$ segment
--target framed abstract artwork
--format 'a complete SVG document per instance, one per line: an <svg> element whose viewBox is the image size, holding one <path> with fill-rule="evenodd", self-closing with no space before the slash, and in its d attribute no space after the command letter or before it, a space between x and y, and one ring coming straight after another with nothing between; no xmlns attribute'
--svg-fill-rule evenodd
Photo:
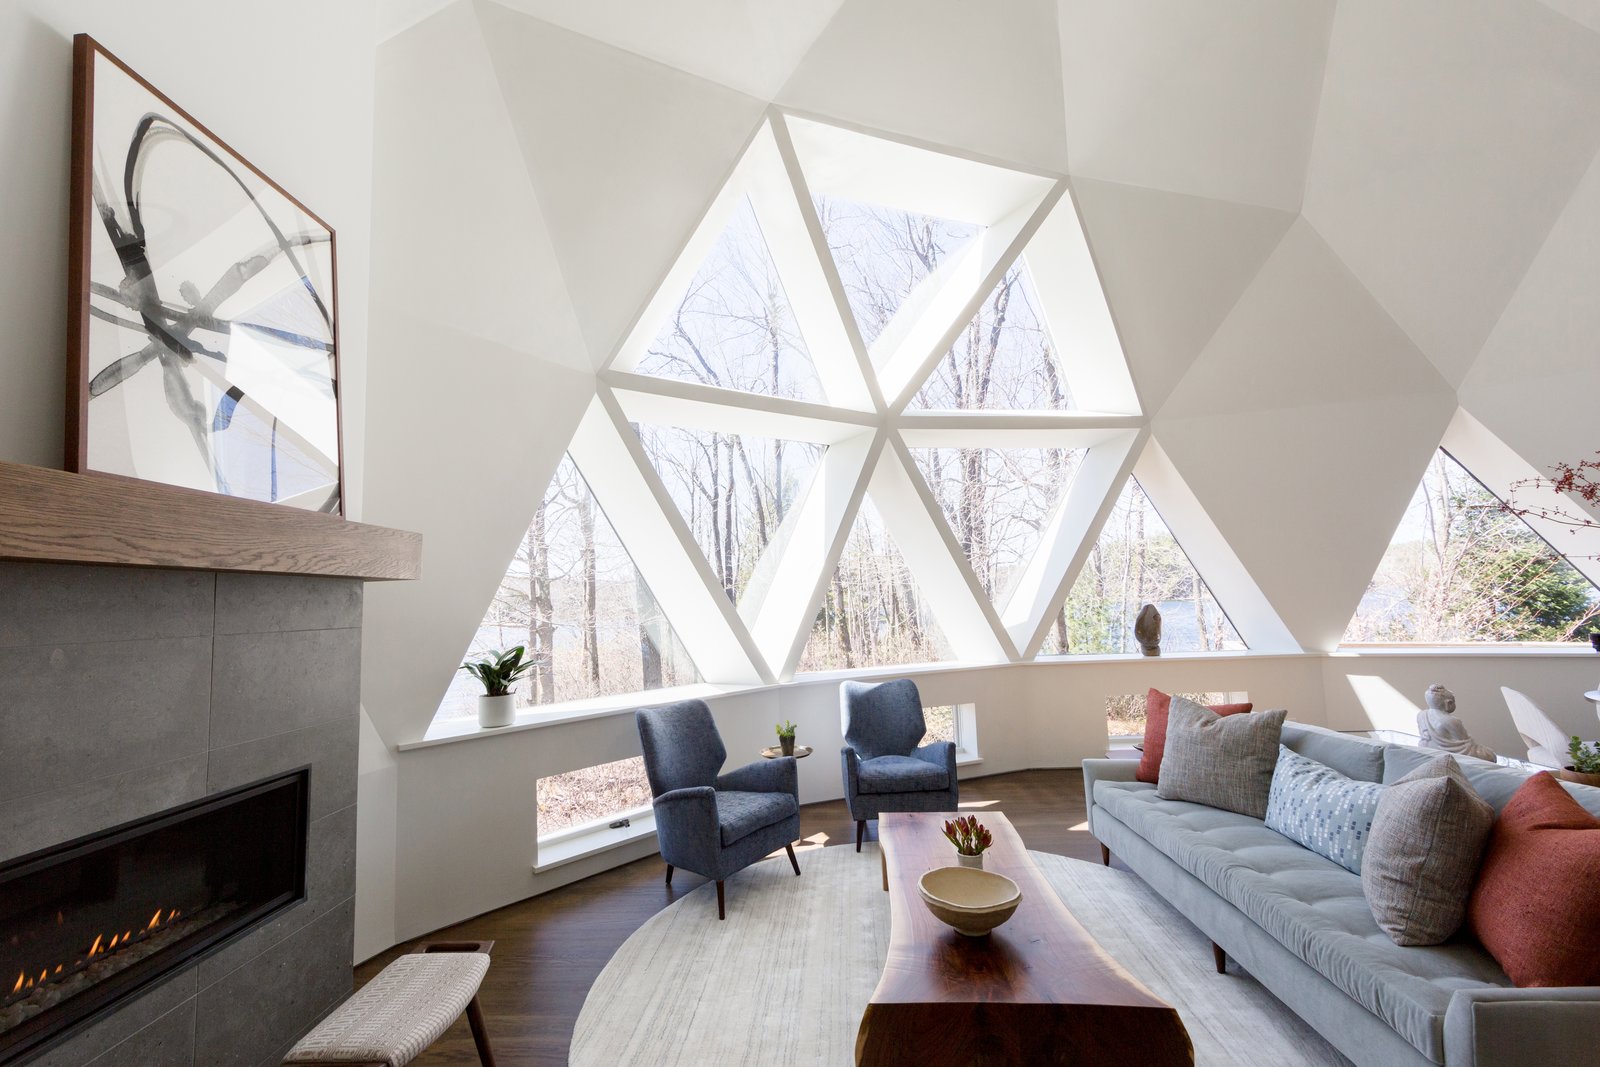
<svg viewBox="0 0 1600 1067"><path fill-rule="evenodd" d="M70 254L69 387L66 448L69 470L129 477L332 514L344 514L334 233L326 223L85 34L75 38Z"/></svg>

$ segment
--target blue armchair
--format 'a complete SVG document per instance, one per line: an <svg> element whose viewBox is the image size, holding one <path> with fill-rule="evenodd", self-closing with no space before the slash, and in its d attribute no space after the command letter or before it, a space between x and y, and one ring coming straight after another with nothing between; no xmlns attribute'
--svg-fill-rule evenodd
<svg viewBox="0 0 1600 1067"><path fill-rule="evenodd" d="M759 761L719 775L727 753L707 705L698 699L635 711L646 771L651 790L661 854L667 865L665 882L669 885L678 866L716 882L719 919L725 919L724 880L782 846L798 876L801 872L791 843L799 837L797 765L792 756Z"/></svg>
<svg viewBox="0 0 1600 1067"><path fill-rule="evenodd" d="M856 821L856 850L860 851L867 821L889 811L955 811L959 805L955 743L944 741L918 746L927 729L918 692L912 680L902 679L873 685L847 681L840 688L841 716L845 746L841 753L845 798L851 815Z"/></svg>

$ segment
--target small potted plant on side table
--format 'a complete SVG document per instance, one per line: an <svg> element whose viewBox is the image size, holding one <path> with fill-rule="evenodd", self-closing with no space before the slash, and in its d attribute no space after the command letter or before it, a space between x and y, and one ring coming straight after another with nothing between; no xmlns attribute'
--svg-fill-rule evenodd
<svg viewBox="0 0 1600 1067"><path fill-rule="evenodd" d="M1600 742L1585 743L1575 734L1569 742L1569 755L1573 763L1559 772L1559 777L1565 780L1591 786L1600 787Z"/></svg>
<svg viewBox="0 0 1600 1067"><path fill-rule="evenodd" d="M776 725L776 732L783 756L793 757L795 752L796 726L792 721L786 720Z"/></svg>
<svg viewBox="0 0 1600 1067"><path fill-rule="evenodd" d="M508 650L487 652L484 659L466 662L458 669L467 671L484 686L485 693L479 696L479 721L482 728L496 728L512 725L515 720L515 699L512 689L514 683L534 668L536 662L530 657L525 659L526 651L525 646L517 646Z"/></svg>
<svg viewBox="0 0 1600 1067"><path fill-rule="evenodd" d="M943 833L956 848L959 866L983 868L983 852L993 844L992 834L971 815L944 822Z"/></svg>

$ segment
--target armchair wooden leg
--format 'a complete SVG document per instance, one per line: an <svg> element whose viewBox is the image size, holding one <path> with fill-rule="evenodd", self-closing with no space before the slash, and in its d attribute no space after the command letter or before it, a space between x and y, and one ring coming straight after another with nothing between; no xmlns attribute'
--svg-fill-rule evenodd
<svg viewBox="0 0 1600 1067"><path fill-rule="evenodd" d="M1101 843L1100 847L1103 865L1110 866L1111 854L1109 848L1105 845ZM669 882L670 880L670 867L669 869Z"/></svg>
<svg viewBox="0 0 1600 1067"><path fill-rule="evenodd" d="M1213 941L1212 946L1214 954L1214 960L1217 973L1222 974L1226 974L1226 955L1224 950Z"/></svg>
<svg viewBox="0 0 1600 1067"><path fill-rule="evenodd" d="M716 884L719 920L725 920L726 915L725 910L725 905L724 882L719 879Z"/></svg>
<svg viewBox="0 0 1600 1067"><path fill-rule="evenodd" d="M674 872L674 867L671 863L666 865L665 882L667 886L671 885Z"/></svg>
<svg viewBox="0 0 1600 1067"><path fill-rule="evenodd" d="M477 996L475 994L468 1004L466 1012L474 1041L482 1067L496 1067L495 1060L489 1041L483 1017Z"/></svg>
<svg viewBox="0 0 1600 1067"><path fill-rule="evenodd" d="M858 819L856 827L856 852L861 852L866 824L866 819Z"/></svg>

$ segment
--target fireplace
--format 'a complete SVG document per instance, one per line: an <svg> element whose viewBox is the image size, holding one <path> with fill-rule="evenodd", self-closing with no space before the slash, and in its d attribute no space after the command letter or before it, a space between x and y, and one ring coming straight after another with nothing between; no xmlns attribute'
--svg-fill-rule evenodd
<svg viewBox="0 0 1600 1067"><path fill-rule="evenodd" d="M0 864L0 1065L23 1061L172 971L215 949L305 897L309 769L300 769Z"/></svg>

